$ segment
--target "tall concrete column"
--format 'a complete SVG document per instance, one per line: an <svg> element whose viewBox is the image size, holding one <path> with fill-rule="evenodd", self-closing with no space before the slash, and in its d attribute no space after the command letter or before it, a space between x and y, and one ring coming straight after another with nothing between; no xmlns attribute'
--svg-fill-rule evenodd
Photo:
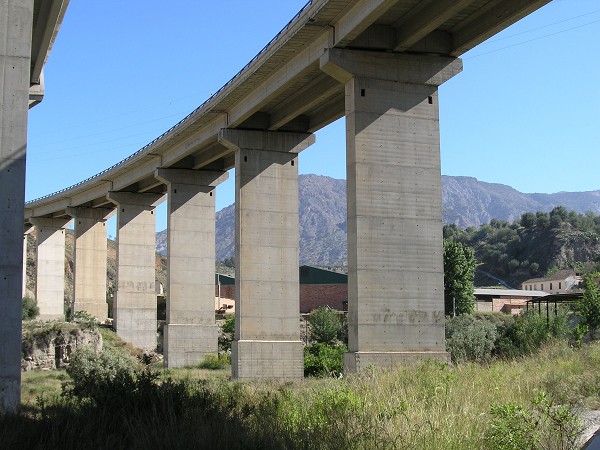
<svg viewBox="0 0 600 450"><path fill-rule="evenodd" d="M348 243L349 352L344 356L345 370L355 372L371 364L389 367L406 359L421 358L445 359L442 236L441 185L439 119L437 87L462 70L461 60L452 58L328 49L321 59L321 69L346 84Z"/></svg>
<svg viewBox="0 0 600 450"><path fill-rule="evenodd" d="M153 350L157 348L157 304L155 288L156 222L154 211L156 202L163 196L158 194L118 192L109 192L106 197L117 206L117 286L113 306L113 325L118 335L124 340L139 348Z"/></svg>
<svg viewBox="0 0 600 450"><path fill-rule="evenodd" d="M163 348L166 367L180 367L197 364L204 358L206 353L218 353L218 332L215 321L214 299L215 281L215 187L228 178L228 174L223 172L168 169L158 169L155 176L167 185L168 192L167 219L168 240L167 249L168 265L167 284L167 320L164 330Z"/></svg>
<svg viewBox="0 0 600 450"><path fill-rule="evenodd" d="M22 277L23 275L22 286L22 298L26 297L27 279L27 264L28 242L28 238L30 234L33 230L33 227L27 226L25 229L23 236L23 270Z"/></svg>
<svg viewBox="0 0 600 450"><path fill-rule="evenodd" d="M0 0L0 11L2 11L0 22L0 213L0 231L2 247L0 251L0 290L2 297L0 301L0 346L0 414L17 411L20 402L21 370L21 347L22 241L25 192L25 178L27 131L27 116L29 96L30 61L32 32L33 0Z"/></svg>
<svg viewBox="0 0 600 450"><path fill-rule="evenodd" d="M223 129L219 136L219 141L235 151L235 179L236 202L235 212L236 232L235 246L236 254L236 323L235 338L232 348L232 377L240 379L274 378L279 379L301 379L303 375L303 348L299 332L299 274L298 166L297 153L314 143L314 135L300 133L250 131Z"/></svg>
<svg viewBox="0 0 600 450"><path fill-rule="evenodd" d="M37 254L36 267L36 300L39 311L39 319L44 320L64 320L64 288L65 280L64 275L65 253L65 228L71 219L36 218L32 218L31 223L35 226Z"/></svg>
<svg viewBox="0 0 600 450"><path fill-rule="evenodd" d="M107 261L107 237L106 220L112 209L99 208L98 209L79 207L77 208L68 208L67 212L74 220L74 292L72 309L73 313L84 311L95 317L102 322L106 320L108 310L106 300Z"/></svg>

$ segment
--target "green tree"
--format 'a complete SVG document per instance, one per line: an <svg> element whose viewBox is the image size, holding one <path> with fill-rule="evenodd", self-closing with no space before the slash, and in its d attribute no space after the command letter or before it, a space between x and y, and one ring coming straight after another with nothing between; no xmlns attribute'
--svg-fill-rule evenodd
<svg viewBox="0 0 600 450"><path fill-rule="evenodd" d="M582 318L582 324L588 328L593 338L595 333L600 327L600 290L598 286L598 278L600 277L600 273L595 273L593 274L584 275L584 293L582 298L575 306L576 311Z"/></svg>
<svg viewBox="0 0 600 450"><path fill-rule="evenodd" d="M452 315L469 314L473 312L475 299L474 292L474 276L477 263L475 259L473 250L468 246L461 243L450 240L445 240L443 250L444 272L444 289L445 309L446 315Z"/></svg>
<svg viewBox="0 0 600 450"><path fill-rule="evenodd" d="M338 315L337 312L328 307L319 307L311 312L308 317L310 337L312 341L325 344L333 344L341 330L342 324Z"/></svg>

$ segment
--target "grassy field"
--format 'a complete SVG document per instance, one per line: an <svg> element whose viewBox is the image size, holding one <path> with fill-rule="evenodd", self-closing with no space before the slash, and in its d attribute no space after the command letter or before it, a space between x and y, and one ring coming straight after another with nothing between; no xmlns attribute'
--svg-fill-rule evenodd
<svg viewBox="0 0 600 450"><path fill-rule="evenodd" d="M577 448L567 435L577 430L576 416L585 411L600 409L600 342L576 349L558 340L532 356L510 360L494 360L486 365L467 363L451 366L430 361L389 371L370 368L359 375L336 379L307 379L302 383L229 382L230 368L211 370L195 368L173 369L153 369L159 374L156 382L132 384L131 389L116 390L121 397L105 405L86 399L60 396L61 386L69 378L64 370L23 373L23 415L0 420L0 441L9 448L214 448L367 449L371 448L430 449L533 448L560 449ZM118 352L134 352L108 330L102 330L106 347ZM510 437L504 445L493 439L494 434Z"/></svg>

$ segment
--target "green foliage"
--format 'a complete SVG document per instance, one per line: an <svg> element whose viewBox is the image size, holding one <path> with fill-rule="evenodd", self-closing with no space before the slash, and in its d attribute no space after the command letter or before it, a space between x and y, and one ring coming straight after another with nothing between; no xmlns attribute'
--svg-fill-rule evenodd
<svg viewBox="0 0 600 450"><path fill-rule="evenodd" d="M576 303L575 308L576 313L582 318L582 325L588 328L592 337L594 337L596 330L600 329L600 290L598 286L598 278L600 274L596 273L597 274L589 274L584 276L584 293L582 299Z"/></svg>
<svg viewBox="0 0 600 450"><path fill-rule="evenodd" d="M518 287L523 281L532 277L544 276L550 269L563 269L577 267L579 271L589 271L600 270L600 217L592 213L578 214L572 211L568 212L563 206L557 206L550 212L524 213L520 219L511 224L505 221L493 219L487 224L462 230L455 225L444 226L443 238L460 242L473 248L480 268L476 281L476 285L489 285L491 279L483 276L486 272L514 287ZM566 255L577 255L578 261L569 261Z"/></svg>
<svg viewBox="0 0 600 450"><path fill-rule="evenodd" d="M503 327L499 332L499 336L495 345L495 349L494 354L501 357L512 358L530 354L538 350L554 338L566 338L570 333L567 323L567 318L565 312L563 311L555 317L552 315L548 318L532 310L513 318L513 320L505 323Z"/></svg>
<svg viewBox="0 0 600 450"><path fill-rule="evenodd" d="M529 408L517 403L493 404L490 412L493 417L486 432L486 442L492 450L506 450L549 449L574 450L578 448L578 438L583 428L581 421L574 412L572 408L566 405L556 405L545 392L539 392Z"/></svg>
<svg viewBox="0 0 600 450"><path fill-rule="evenodd" d="M118 397L125 395L132 389L136 379L136 362L134 358L121 352L113 351L96 352L91 346L80 346L73 352L67 371L72 381L64 386L64 391L66 395L92 399L96 402L102 404L117 401Z"/></svg>
<svg viewBox="0 0 600 450"><path fill-rule="evenodd" d="M310 339L315 342L319 343L330 344L334 343L338 336L341 332L342 324L337 312L328 307L319 307L311 312L308 317Z"/></svg>
<svg viewBox="0 0 600 450"><path fill-rule="evenodd" d="M443 252L444 268L444 288L445 310L446 315L454 315L469 314L473 312L475 300L473 281L477 264L475 259L473 250L465 244L451 240L444 240Z"/></svg>
<svg viewBox="0 0 600 450"><path fill-rule="evenodd" d="M77 311L73 316L73 322L80 324L84 328L94 328L98 326L100 322L97 318L85 311Z"/></svg>
<svg viewBox="0 0 600 450"><path fill-rule="evenodd" d="M218 354L209 354L205 355L204 359L198 365L199 368L213 370L218 370L222 369L231 364L231 356L226 353L222 353Z"/></svg>
<svg viewBox="0 0 600 450"><path fill-rule="evenodd" d="M318 342L309 345L304 348L304 375L316 377L337 377L342 373L343 365L343 354L348 351L347 347L343 344L335 345L329 345Z"/></svg>
<svg viewBox="0 0 600 450"><path fill-rule="evenodd" d="M36 318L39 314L39 308L34 298L28 297L23 297L22 302L22 320L31 320Z"/></svg>
<svg viewBox="0 0 600 450"><path fill-rule="evenodd" d="M234 338L235 328L235 316L232 314L226 315L225 320L222 326L221 332L219 336L218 341L219 350L222 351L227 352L231 350L231 346Z"/></svg>
<svg viewBox="0 0 600 450"><path fill-rule="evenodd" d="M473 361L478 362L485 362L490 360L498 334L496 325L489 321L479 319L469 315L461 315L456 317L447 317L446 324L446 349L449 353L453 362Z"/></svg>

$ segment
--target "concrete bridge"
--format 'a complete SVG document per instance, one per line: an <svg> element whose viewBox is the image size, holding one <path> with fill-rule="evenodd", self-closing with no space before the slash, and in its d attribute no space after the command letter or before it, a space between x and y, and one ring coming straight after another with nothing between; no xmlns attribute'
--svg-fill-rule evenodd
<svg viewBox="0 0 600 450"><path fill-rule="evenodd" d="M22 72L18 83L6 73L0 81L4 98L12 97L17 112L2 107L0 177L3 199L0 214L2 251L0 268L1 312L0 386L2 411L16 409L20 387L20 302L22 286L23 216L26 234L35 226L38 250L37 300L43 318L60 318L63 314L64 228L73 220L75 232L75 310L85 310L105 318L106 218L116 211L118 251L115 320L117 334L138 347L156 347L156 304L154 284L155 205L168 198L168 299L164 351L169 368L196 363L206 353L217 351L217 333L214 321L215 187L227 178L227 171L235 166L236 226L236 332L232 355L232 376L241 379L264 378L301 379L303 352L299 332L297 155L315 141L312 133L345 115L347 140L349 353L345 357L345 370L354 372L369 364L389 366L407 359L428 357L445 359L443 292L441 186L437 87L463 70L460 55L551 0L313 0L306 5L273 40L232 79L190 115L130 157L87 180L23 205L24 163L26 141L27 69L34 84L39 57L27 51L33 16L33 38L38 34L35 7L67 2L0 0L11 20L2 23L1 37L22 47L14 55L5 41L2 65L17 61ZM61 15L57 14L53 29L57 30Z"/></svg>

